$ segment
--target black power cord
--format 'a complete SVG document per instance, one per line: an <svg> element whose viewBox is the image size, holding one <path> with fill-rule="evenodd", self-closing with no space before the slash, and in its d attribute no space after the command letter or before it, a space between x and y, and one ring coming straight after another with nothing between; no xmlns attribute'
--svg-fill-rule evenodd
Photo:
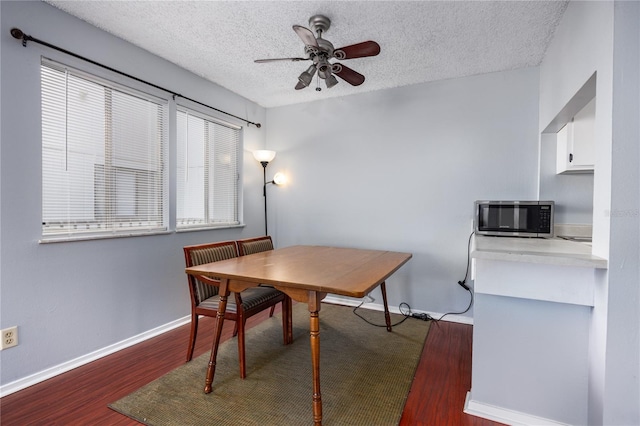
<svg viewBox="0 0 640 426"><path fill-rule="evenodd" d="M401 324L409 318L413 318L425 321L434 321L436 324L448 315L459 315L468 312L473 304L474 300L473 292L466 283L469 274L470 262L470 250L472 235L473 237L475 231L472 231L468 239L467 254L467 264L465 274L463 280L456 282L470 294L470 303L464 311L456 312L448 312L436 319L427 313L412 313L410 307L406 302L402 302L399 306L400 313L405 317L395 324L391 324L394 326ZM353 309L353 313L371 325L378 327L386 327L386 324L376 324L371 322L356 312L364 303L363 301ZM403 306L406 306L407 312L403 312Z"/></svg>
<svg viewBox="0 0 640 426"><path fill-rule="evenodd" d="M467 312L471 307L473 303L473 293L470 288L466 287L469 293L471 298L470 302L468 306L464 311L456 312L449 312L444 314L439 318L436 319L427 313L416 313L412 312L410 306L406 302L402 302L399 307L401 314L405 317L397 323L391 325L392 327L401 324L409 318L414 318L419 320L428 321L433 321L437 323L445 317L445 316L455 314L463 314ZM358 313L357 311L364 303L364 301L357 306L353 309L353 313L360 318L369 324L378 327L387 327L386 324L377 324L373 323ZM407 312L403 312L403 306L406 306Z"/></svg>
<svg viewBox="0 0 640 426"><path fill-rule="evenodd" d="M467 255L467 263L465 275L464 279L462 281L458 281L458 284L464 288L465 290L470 291L470 288L466 285L466 281L468 277L470 264L470 248L472 236L474 235L475 231L472 231L470 235L468 240Z"/></svg>
<svg viewBox="0 0 640 426"><path fill-rule="evenodd" d="M406 302L402 302L399 306L400 313L405 317L395 324L391 324L392 327L401 324L405 321L412 316L410 307ZM360 304L353 309L353 313L360 318L369 324L378 327L387 327L387 324L377 324L373 323L356 312L364 303L364 300ZM408 310L406 313L402 311L405 305Z"/></svg>
<svg viewBox="0 0 640 426"><path fill-rule="evenodd" d="M467 253L467 264L466 269L465 276L462 281L457 281L459 285L469 292L470 297L470 301L468 306L464 311L456 312L449 312L444 314L439 318L434 320L436 323L443 319L446 315L458 315L463 314L469 311L469 310L473 304L474 299L473 292L470 288L466 283L469 274L470 262L470 249L472 236L473 236L475 231L472 231L470 235L468 240Z"/></svg>
<svg viewBox="0 0 640 426"><path fill-rule="evenodd" d="M465 288L469 293L470 297L470 301L468 306L467 307L464 311L456 312L450 312L443 314L440 318L436 319L433 319L436 323L443 319L445 316L450 315L458 315L463 314L469 311L469 310L473 304L474 298L472 290L467 286L465 284Z"/></svg>

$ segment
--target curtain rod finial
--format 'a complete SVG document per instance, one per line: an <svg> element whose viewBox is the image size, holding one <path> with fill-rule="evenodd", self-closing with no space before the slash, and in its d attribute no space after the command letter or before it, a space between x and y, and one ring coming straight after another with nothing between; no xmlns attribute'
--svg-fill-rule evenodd
<svg viewBox="0 0 640 426"><path fill-rule="evenodd" d="M20 29L16 28L12 28L10 31L11 35L15 38L18 39L22 39L24 35L24 34Z"/></svg>
<svg viewBox="0 0 640 426"><path fill-rule="evenodd" d="M11 34L15 39L22 40L22 44L25 48L27 44L27 40L31 37L23 33L20 29L16 28L12 28L10 31Z"/></svg>

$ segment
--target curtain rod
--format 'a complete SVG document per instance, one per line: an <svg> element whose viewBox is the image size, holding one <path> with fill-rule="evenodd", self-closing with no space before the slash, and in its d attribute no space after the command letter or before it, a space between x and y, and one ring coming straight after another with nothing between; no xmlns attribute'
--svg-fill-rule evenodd
<svg viewBox="0 0 640 426"><path fill-rule="evenodd" d="M22 45L26 48L28 40L45 46L90 63L137 81L168 93L172 94L174 98L177 96L205 107L232 117L256 126L256 128L261 128L261 124L253 122L224 111L174 92L170 90L128 74L80 55L38 39L26 34L18 28L13 28L9 31L15 39L22 40Z"/></svg>

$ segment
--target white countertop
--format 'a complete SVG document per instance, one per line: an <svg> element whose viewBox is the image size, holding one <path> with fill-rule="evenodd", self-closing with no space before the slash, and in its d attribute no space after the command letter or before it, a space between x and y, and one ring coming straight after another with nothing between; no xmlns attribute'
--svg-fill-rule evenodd
<svg viewBox="0 0 640 426"><path fill-rule="evenodd" d="M486 259L569 266L578 266L605 269L609 266L607 260L593 255L590 244L557 238L548 239L540 238L495 237L487 236L474 236L471 257L478 259Z"/></svg>

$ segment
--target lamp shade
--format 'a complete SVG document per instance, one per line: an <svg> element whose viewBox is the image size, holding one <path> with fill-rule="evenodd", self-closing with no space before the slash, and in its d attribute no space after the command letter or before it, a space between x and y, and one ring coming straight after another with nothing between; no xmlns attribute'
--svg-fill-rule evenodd
<svg viewBox="0 0 640 426"><path fill-rule="evenodd" d="M276 151L264 150L257 150L253 152L253 154L255 159L260 162L266 162L266 163L270 162L274 159L276 155Z"/></svg>
<svg viewBox="0 0 640 426"><path fill-rule="evenodd" d="M310 66L307 70L300 75L298 79L300 84L301 84L305 87L309 86L312 80L314 73L315 75L316 68L315 64Z"/></svg>
<svg viewBox="0 0 640 426"><path fill-rule="evenodd" d="M337 84L338 84L338 81L334 75L329 75L325 80L325 81L327 88L331 88Z"/></svg>
<svg viewBox="0 0 640 426"><path fill-rule="evenodd" d="M286 175L280 172L279 172L275 174L273 178L273 183L276 185L282 185L286 183L287 181Z"/></svg>

